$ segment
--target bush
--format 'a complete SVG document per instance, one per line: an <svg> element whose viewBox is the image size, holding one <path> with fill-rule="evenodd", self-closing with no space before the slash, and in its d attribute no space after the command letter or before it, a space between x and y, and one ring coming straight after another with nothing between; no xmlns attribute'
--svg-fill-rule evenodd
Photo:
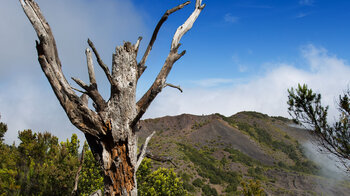
<svg viewBox="0 0 350 196"><path fill-rule="evenodd" d="M201 179L198 178L196 179L191 183L195 186L198 187L202 187L204 183L203 182Z"/></svg>
<svg viewBox="0 0 350 196"><path fill-rule="evenodd" d="M215 159L206 153L201 152L192 147L188 145L182 144L178 144L182 147L179 149L183 151L183 152L190 160L192 162L196 165L198 165L198 167L197 171L200 176L204 178L208 178L211 184L221 184L223 181L229 183L238 181L238 176L236 172L227 172L214 165Z"/></svg>
<svg viewBox="0 0 350 196"><path fill-rule="evenodd" d="M280 150L286 154L287 154L289 158L296 162L300 161L299 160L299 158L297 154L296 148L292 145L287 144L282 141L273 141L272 144L273 148L279 149Z"/></svg>
<svg viewBox="0 0 350 196"><path fill-rule="evenodd" d="M247 155L238 150L231 148L226 148L223 150L231 154L229 156L228 158L232 160L234 162L239 162L244 164L248 166L252 166L253 163L260 164L258 161L253 159Z"/></svg>
<svg viewBox="0 0 350 196"><path fill-rule="evenodd" d="M248 174L252 177L256 179L262 180L263 178L263 174L262 176L263 172L263 169L260 167L256 167L254 168L252 167L248 169Z"/></svg>
<svg viewBox="0 0 350 196"><path fill-rule="evenodd" d="M212 188L208 185L207 184L203 186L202 189L203 195L208 196L218 196L218 194L216 190L217 189Z"/></svg>
<svg viewBox="0 0 350 196"><path fill-rule="evenodd" d="M188 191L193 193L194 191L195 193L195 187L187 182L184 182L183 185L184 189Z"/></svg>
<svg viewBox="0 0 350 196"><path fill-rule="evenodd" d="M281 161L279 161L278 164L278 166L282 168L286 168L287 167L286 164Z"/></svg>
<svg viewBox="0 0 350 196"><path fill-rule="evenodd" d="M138 191L139 195L151 196L166 195L188 195L180 178L176 177L176 173L172 170L174 169L159 168L157 170L142 178L141 177L137 180L139 180L139 186Z"/></svg>
<svg viewBox="0 0 350 196"><path fill-rule="evenodd" d="M229 184L225 189L224 191L227 193L231 194L232 196L237 190L237 184Z"/></svg>
<svg viewBox="0 0 350 196"><path fill-rule="evenodd" d="M243 181L241 182L242 188L242 194L245 196L262 196L266 195L263 188L262 187L259 180L253 181L255 180L249 180L248 183Z"/></svg>

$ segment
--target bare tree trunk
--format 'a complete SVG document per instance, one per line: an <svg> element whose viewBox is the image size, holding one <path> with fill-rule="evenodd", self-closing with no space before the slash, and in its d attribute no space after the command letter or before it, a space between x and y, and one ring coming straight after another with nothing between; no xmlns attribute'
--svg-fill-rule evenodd
<svg viewBox="0 0 350 196"><path fill-rule="evenodd" d="M126 41L123 46L118 46L113 56L111 72L102 60L93 43L89 40L87 41L95 56L98 64L104 72L111 86L111 92L109 100L105 101L98 91L93 64L92 53L90 49L86 49L87 66L90 80L89 85L76 78L71 78L84 90L79 90L71 86L63 75L54 37L50 27L46 21L38 5L32 0L20 0L23 9L35 30L39 39L36 43L39 63L60 103L73 125L83 132L94 155L95 159L99 162L104 174L105 195L137 195L137 189L136 172L146 154L147 145L154 133L149 136L137 155L137 140L138 122L151 103L164 87L168 86L176 88L182 91L181 87L166 83L166 79L174 63L184 55L185 51L178 53L182 36L190 29L204 7L201 0L196 0L195 9L183 25L178 28L173 38L169 54L163 66L153 84L140 100L136 102L136 88L138 80L146 68L145 63L156 39L160 27L167 19L169 15L190 3L186 2L165 12L156 27L149 44L140 62L136 61L141 36L134 45ZM93 101L94 111L88 107L88 97ZM75 91L82 93L80 97L76 95Z"/></svg>

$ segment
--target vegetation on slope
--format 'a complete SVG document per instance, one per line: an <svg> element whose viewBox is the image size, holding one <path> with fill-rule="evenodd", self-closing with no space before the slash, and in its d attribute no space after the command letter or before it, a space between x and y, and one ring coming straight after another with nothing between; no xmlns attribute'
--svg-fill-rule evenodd
<svg viewBox="0 0 350 196"><path fill-rule="evenodd" d="M318 167L312 162L306 158L300 145L293 137L287 134L283 130L290 121L280 117L271 117L255 112L242 112L230 117L220 115L202 116L182 115L178 117L167 117L154 120L147 120L143 126L145 130L158 131L151 141L149 147L153 154L172 157L176 167L168 163L153 162L147 159L143 162L137 174L140 195L259 195L267 193L275 195L286 194L315 194L320 193L320 186L316 186L313 181L321 184L322 177L315 177L318 173ZM73 178L79 164L79 142L75 134L65 142L59 143L56 137L48 133L40 134L28 130L18 133L21 143L18 147L4 144L1 136L0 141L0 195L41 195L69 195L74 185ZM95 190L103 188L103 179L91 153L86 145L85 159L79 182L79 195L87 195ZM258 148L273 160L271 164L267 164L259 157L247 152L247 149L236 148L235 143L229 143L227 139L230 133L240 134L254 143L254 148ZM6 125L0 124L0 134L2 129ZM141 130L140 134L147 135L148 133ZM141 137L140 143L145 139ZM345 183L345 188L350 183Z"/></svg>
<svg viewBox="0 0 350 196"><path fill-rule="evenodd" d="M19 132L20 143L18 147L14 145L9 146L3 143L3 136L7 129L5 123L0 123L0 159L0 195L70 195L73 189L74 183L74 178L78 169L80 156L78 151L79 147L79 141L76 134L73 134L71 138L65 142L58 143L58 138L48 133L35 133L30 130L26 130ZM175 172L170 169L162 168L152 171L152 163L147 159L142 163L137 174L139 185L139 195L187 195L187 191L183 188L183 184L181 178L177 177ZM77 195L89 195L98 189L103 190L103 179L100 169L86 143L85 142L83 147L85 151L84 162L80 174Z"/></svg>

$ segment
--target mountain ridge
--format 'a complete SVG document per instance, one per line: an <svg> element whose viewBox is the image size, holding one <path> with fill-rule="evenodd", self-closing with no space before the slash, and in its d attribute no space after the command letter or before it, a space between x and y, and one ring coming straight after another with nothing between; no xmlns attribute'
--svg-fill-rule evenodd
<svg viewBox="0 0 350 196"><path fill-rule="evenodd" d="M195 195L215 195L215 191L219 195L237 195L242 188L240 182L252 179L261 181L263 188L268 195L316 195L320 194L335 195L346 195L350 190L350 184L347 179L340 185L319 175L318 165L307 158L300 143L306 142L310 139L306 130L293 126L293 121L283 117L271 117L263 113L245 111L227 117L219 114L203 115L182 114L177 116L168 116L152 119L147 119L140 122L141 129L138 133L141 143L151 132L156 131L156 135L152 139L148 147L153 153L163 156L171 156L178 167L174 168L184 180L184 184L188 191ZM167 167L174 167L167 163L156 163L156 166ZM200 180L202 185L197 185Z"/></svg>

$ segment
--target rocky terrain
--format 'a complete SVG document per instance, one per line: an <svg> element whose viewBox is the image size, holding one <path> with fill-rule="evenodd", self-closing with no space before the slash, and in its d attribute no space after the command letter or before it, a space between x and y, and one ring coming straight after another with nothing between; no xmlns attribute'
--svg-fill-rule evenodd
<svg viewBox="0 0 350 196"><path fill-rule="evenodd" d="M259 182L267 195L350 195L350 183L348 179L338 180L322 176L318 165L306 157L302 145L311 139L307 131L294 125L291 120L281 117L272 117L256 112L241 112L229 117L216 114L199 116L187 114L172 117L168 116L160 118L143 120L139 134L141 142L152 132L157 131L149 145L149 149L153 154L172 157L176 167L169 163L155 162L154 167L162 167L173 168L182 177L186 189L193 195L237 195L242 188L242 182L247 182L251 179Z"/></svg>

